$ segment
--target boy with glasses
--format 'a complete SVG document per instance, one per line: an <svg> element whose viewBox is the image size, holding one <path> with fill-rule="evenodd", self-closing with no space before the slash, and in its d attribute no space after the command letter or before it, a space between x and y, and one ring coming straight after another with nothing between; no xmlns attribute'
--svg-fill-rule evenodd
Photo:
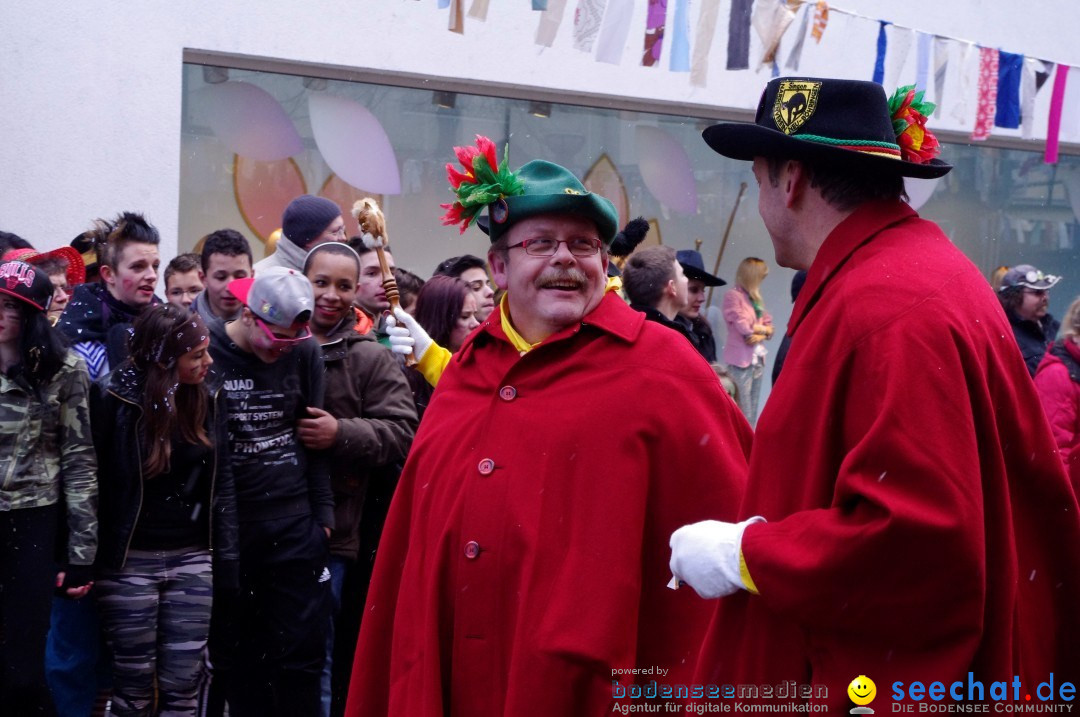
<svg viewBox="0 0 1080 717"><path fill-rule="evenodd" d="M239 595L216 597L210 652L216 689L222 689L235 713L274 715L317 714L320 701L320 676L325 653L329 585L328 536L333 524L333 502L326 463L319 452L307 452L297 435L297 423L323 404L323 360L308 326L314 305L312 285L299 272L273 266L255 277L231 281L227 290L244 305L239 319L212 327L210 351L227 393L230 462L236 486L241 548Z"/></svg>
<svg viewBox="0 0 1080 717"><path fill-rule="evenodd" d="M1002 278L998 296L1008 318L1029 373L1033 376L1049 345L1055 340L1060 324L1048 311L1049 301L1048 292L1062 277L1043 273L1032 265L1022 264L1010 268Z"/></svg>

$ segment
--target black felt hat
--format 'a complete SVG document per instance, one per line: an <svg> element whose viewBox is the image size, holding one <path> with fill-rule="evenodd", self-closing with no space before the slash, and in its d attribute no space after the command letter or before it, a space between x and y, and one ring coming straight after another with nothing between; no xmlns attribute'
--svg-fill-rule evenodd
<svg viewBox="0 0 1080 717"><path fill-rule="evenodd" d="M819 78L775 78L768 83L759 102L754 124L730 123L713 125L702 132L706 143L718 153L737 160L751 160L759 156L811 161L843 166L856 171L885 172L920 178L937 178L951 170L952 166L936 158L927 159L925 148L937 146L936 138L920 124L915 126L901 119L898 125L882 86L874 82ZM908 136L898 140L898 130ZM911 150L913 135L918 146Z"/></svg>
<svg viewBox="0 0 1080 717"><path fill-rule="evenodd" d="M701 281L707 286L721 286L726 285L726 281L712 274L708 273L705 269L703 259L699 251L693 250L680 250L676 252L676 258L683 269L685 275L688 279Z"/></svg>

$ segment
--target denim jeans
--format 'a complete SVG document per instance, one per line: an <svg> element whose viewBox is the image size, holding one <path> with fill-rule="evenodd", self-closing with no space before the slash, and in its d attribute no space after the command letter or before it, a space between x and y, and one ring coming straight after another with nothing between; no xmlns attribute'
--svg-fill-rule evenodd
<svg viewBox="0 0 1080 717"><path fill-rule="evenodd" d="M344 558L337 556L331 555L328 563L331 579L331 605L327 635L326 650L326 660L321 679L321 710L322 717L330 717L332 694L331 682L335 636L334 624L340 612L343 587L349 562Z"/></svg>
<svg viewBox="0 0 1080 717"><path fill-rule="evenodd" d="M764 373L764 362L745 367L739 367L732 365L728 365L728 370L737 388L737 404L751 426L755 426L757 417L762 380Z"/></svg>

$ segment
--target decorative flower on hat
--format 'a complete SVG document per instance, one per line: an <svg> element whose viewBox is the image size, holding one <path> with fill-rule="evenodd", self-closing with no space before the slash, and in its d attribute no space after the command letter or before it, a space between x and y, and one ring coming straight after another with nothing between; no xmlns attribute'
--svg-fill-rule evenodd
<svg viewBox="0 0 1080 717"><path fill-rule="evenodd" d="M915 90L914 84L898 88L889 101L889 106L895 134L904 160L920 164L926 164L940 153L940 146L934 134L925 126L929 115L936 109L935 103L923 101L924 92Z"/></svg>
<svg viewBox="0 0 1080 717"><path fill-rule="evenodd" d="M498 162L494 143L487 137L476 135L476 146L455 147L454 151L464 171L459 171L451 162L446 165L449 183L457 198L456 202L439 205L448 211L441 219L445 226L461 224L460 233L463 233L484 207L506 196L517 196L525 193L524 186L516 174L508 170L508 145L504 149L503 161Z"/></svg>

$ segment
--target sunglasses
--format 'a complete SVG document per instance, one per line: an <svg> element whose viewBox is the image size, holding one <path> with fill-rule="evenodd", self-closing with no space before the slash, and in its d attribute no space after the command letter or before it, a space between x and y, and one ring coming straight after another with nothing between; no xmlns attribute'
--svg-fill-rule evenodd
<svg viewBox="0 0 1080 717"><path fill-rule="evenodd" d="M273 333L265 322L257 316L254 316L255 321L265 334L270 341L272 345L295 345L311 337L311 333L308 327L305 326L295 337L283 337Z"/></svg>

